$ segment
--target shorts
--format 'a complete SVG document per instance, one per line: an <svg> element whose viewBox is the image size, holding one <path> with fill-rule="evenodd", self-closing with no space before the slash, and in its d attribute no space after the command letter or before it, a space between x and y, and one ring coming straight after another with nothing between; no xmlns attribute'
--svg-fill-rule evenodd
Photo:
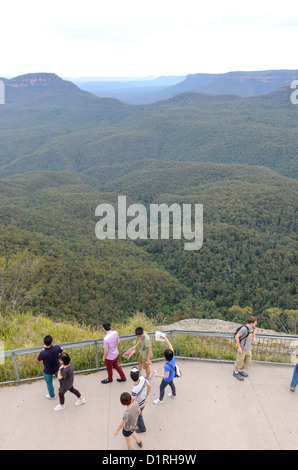
<svg viewBox="0 0 298 470"><path fill-rule="evenodd" d="M247 351L243 350L242 353L237 352L237 356L235 366L236 369L240 369L241 370L250 366L252 359L252 354L251 350Z"/></svg>
<svg viewBox="0 0 298 470"><path fill-rule="evenodd" d="M134 430L135 429L128 431L123 428L122 431L123 436L125 437L129 437L133 434Z"/></svg>
<svg viewBox="0 0 298 470"><path fill-rule="evenodd" d="M142 367L146 370L150 369L149 368L149 364L147 364L147 359L145 359L140 353L138 360L138 364L142 365Z"/></svg>

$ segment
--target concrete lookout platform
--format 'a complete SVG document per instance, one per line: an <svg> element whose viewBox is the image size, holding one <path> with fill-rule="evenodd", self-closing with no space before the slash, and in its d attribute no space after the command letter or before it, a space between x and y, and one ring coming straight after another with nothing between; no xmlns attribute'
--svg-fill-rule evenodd
<svg viewBox="0 0 298 470"><path fill-rule="evenodd" d="M147 429L146 433L139 434L145 450L294 450L298 449L298 389L294 393L290 391L290 383L294 367L254 363L250 367L248 378L241 382L232 376L233 364L177 359L183 375L175 380L177 392L177 399L171 399L167 395L171 388L167 387L163 404L156 406L153 402L159 395L160 378L152 378L152 390L146 407L143 414ZM114 382L106 385L101 384L101 380L107 377L105 371L89 374L76 374L74 385L86 399L87 403L81 406L73 406L77 398L69 392L65 395L65 410L58 412L52 410L60 401L45 399L47 391L44 379L14 386L1 386L0 391L0 450L7 450L115 450L126 451L126 445L121 431L114 437L114 432L121 421L125 409L120 402L120 394L125 391L131 392L132 382L129 375L131 366L126 366L124 370L128 380L119 384L116 380L118 374L114 371ZM161 373L165 362L161 361L152 365ZM58 382L55 378L54 385L57 393ZM134 440L134 448L139 450Z"/></svg>

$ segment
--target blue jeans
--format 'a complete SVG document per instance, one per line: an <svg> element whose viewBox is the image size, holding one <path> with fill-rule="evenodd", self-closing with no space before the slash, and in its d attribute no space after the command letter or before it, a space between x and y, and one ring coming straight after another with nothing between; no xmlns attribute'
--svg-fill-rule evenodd
<svg viewBox="0 0 298 470"><path fill-rule="evenodd" d="M298 383L298 363L297 363L294 370L292 379L290 387L294 389L295 389Z"/></svg>
<svg viewBox="0 0 298 470"><path fill-rule="evenodd" d="M145 407L144 407L140 409L140 414L137 421L137 428L138 428L140 432L145 432L146 430L146 428L142 414Z"/></svg>
<svg viewBox="0 0 298 470"><path fill-rule="evenodd" d="M46 382L48 391L50 397L53 398L55 397L55 393L53 385L53 376L54 374L57 378L58 373L57 371L57 373L50 375L44 373L44 378Z"/></svg>
<svg viewBox="0 0 298 470"><path fill-rule="evenodd" d="M166 386L169 385L170 385L172 392L173 396L176 396L176 391L175 387L174 382L173 380L169 382L168 382L163 379L160 385L160 393L159 400L162 401L164 396Z"/></svg>

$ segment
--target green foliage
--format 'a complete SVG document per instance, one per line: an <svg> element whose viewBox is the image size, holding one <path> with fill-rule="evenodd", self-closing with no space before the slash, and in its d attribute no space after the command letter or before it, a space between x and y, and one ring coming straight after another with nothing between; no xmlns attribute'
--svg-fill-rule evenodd
<svg viewBox="0 0 298 470"><path fill-rule="evenodd" d="M260 317L262 322L265 324L269 324L271 328L272 328L278 331L284 331L288 333L296 335L297 331L298 315L298 310L292 309L290 310L286 309L284 310L276 307L272 307L263 311Z"/></svg>
<svg viewBox="0 0 298 470"><path fill-rule="evenodd" d="M68 172L32 172L24 176L16 176L0 180L1 203L0 252L8 264L25 252L31 261L39 260L38 280L27 278L27 291L39 293L25 305L35 313L42 313L58 320L73 320L88 324L98 325L107 316L112 316L115 321L128 319L138 310L153 318L167 318L171 321L194 317L220 318L237 321L239 316L230 308L237 304L243 309L250 307L256 315L271 307L289 310L297 309L296 272L295 208L297 199L296 182L265 169L258 171L252 167L198 163L174 163L173 165L149 161L138 170L120 178L116 168L108 192L99 191L91 178ZM198 252L185 252L182 240L103 240L96 239L94 232L96 220L94 214L96 206L101 202L117 203L116 189L122 194L126 193L130 201L148 204L148 200L156 202L204 203L204 245ZM6 293L13 299L13 283ZM263 321L268 323L268 317L263 315Z"/></svg>
<svg viewBox="0 0 298 470"><path fill-rule="evenodd" d="M4 257L0 257L0 312L6 313L10 310L14 313L22 309L25 305L29 303L31 304L40 292L40 288L38 276L42 260L38 258L33 258L25 252L13 255L8 262Z"/></svg>
<svg viewBox="0 0 298 470"><path fill-rule="evenodd" d="M242 319L249 308L268 327L275 325L287 331L296 331L296 316L287 312L297 310L297 231L295 213L297 206L297 173L297 106L292 106L288 90L254 98L186 93L165 101L145 106L130 106L113 99L99 99L52 75L40 77L52 83L42 94L36 87L23 87L21 82L31 77L16 78L15 87L8 87L7 102L0 110L0 223L0 311L3 317L9 311L27 310L56 319L98 325L107 317L123 322L128 321L138 310L150 318L166 318L171 321L192 317L220 318L229 320ZM150 203L198 203L204 205L204 246L198 252L184 252L183 241L113 240L98 241L95 236L95 209L101 202L116 204L118 193L127 195L129 203L141 202L148 207ZM278 309L282 314L273 316L269 309Z"/></svg>

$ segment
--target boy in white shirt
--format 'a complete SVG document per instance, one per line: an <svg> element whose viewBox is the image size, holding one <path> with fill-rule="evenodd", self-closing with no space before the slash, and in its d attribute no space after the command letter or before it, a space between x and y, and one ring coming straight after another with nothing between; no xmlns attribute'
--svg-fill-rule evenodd
<svg viewBox="0 0 298 470"><path fill-rule="evenodd" d="M147 402L149 393L150 393L152 386L146 378L139 374L139 371L137 367L133 367L130 374L132 381L133 379L134 385L131 394L132 400L137 401L140 409L140 413L138 418L136 432L140 433L146 431L146 428L142 414Z"/></svg>

